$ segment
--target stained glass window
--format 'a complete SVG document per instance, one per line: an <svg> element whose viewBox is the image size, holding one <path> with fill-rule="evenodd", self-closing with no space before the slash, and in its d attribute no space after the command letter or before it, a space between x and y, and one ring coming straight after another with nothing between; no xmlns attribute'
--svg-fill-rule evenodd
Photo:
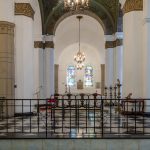
<svg viewBox="0 0 150 150"><path fill-rule="evenodd" d="M75 84L75 66L68 66L67 71L67 86L74 86Z"/></svg>
<svg viewBox="0 0 150 150"><path fill-rule="evenodd" d="M85 72L84 81L86 87L90 87L93 86L93 67L89 65L90 66L86 66L85 68Z"/></svg>

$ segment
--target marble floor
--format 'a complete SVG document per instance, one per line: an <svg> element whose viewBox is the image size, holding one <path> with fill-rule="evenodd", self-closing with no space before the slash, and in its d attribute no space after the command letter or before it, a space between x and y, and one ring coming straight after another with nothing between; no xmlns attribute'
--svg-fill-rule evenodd
<svg viewBox="0 0 150 150"><path fill-rule="evenodd" d="M46 116L46 111L40 111L40 113L36 113L31 116L15 117L7 119L0 120L0 138L150 138L150 118L141 116L124 116L114 111L116 110L112 108L111 111L106 107L104 110L103 114L98 110L80 110L76 111L75 109L70 110L70 109L66 110L65 113L59 109L54 112L48 110Z"/></svg>

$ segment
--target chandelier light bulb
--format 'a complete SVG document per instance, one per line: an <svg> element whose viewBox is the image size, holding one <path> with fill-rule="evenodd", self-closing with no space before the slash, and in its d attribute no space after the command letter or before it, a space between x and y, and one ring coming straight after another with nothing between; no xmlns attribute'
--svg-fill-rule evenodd
<svg viewBox="0 0 150 150"><path fill-rule="evenodd" d="M82 63L78 63L76 66L77 70L82 70L84 66L84 64Z"/></svg>
<svg viewBox="0 0 150 150"><path fill-rule="evenodd" d="M74 60L78 63L81 63L85 61L85 54L83 52L79 52L74 56Z"/></svg>

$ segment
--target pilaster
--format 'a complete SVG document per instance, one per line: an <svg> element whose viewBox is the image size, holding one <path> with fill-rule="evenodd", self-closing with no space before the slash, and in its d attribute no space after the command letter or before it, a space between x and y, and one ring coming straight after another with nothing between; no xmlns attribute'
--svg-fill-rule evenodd
<svg viewBox="0 0 150 150"><path fill-rule="evenodd" d="M12 23L4 21L0 21L0 69L0 97L5 97L9 99L14 98L14 64L14 29L15 25Z"/></svg>

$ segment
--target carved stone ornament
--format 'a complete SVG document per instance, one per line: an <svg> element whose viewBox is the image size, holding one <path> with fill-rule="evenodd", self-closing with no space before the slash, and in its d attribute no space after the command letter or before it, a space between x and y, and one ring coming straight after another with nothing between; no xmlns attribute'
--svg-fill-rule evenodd
<svg viewBox="0 0 150 150"><path fill-rule="evenodd" d="M5 21L0 21L0 34L14 34L14 30L15 24Z"/></svg>
<svg viewBox="0 0 150 150"><path fill-rule="evenodd" d="M121 39L117 39L114 41L106 41L105 45L105 49L111 48L115 48L115 47L123 45L123 40Z"/></svg>
<svg viewBox="0 0 150 150"><path fill-rule="evenodd" d="M15 3L15 15L23 15L31 18L34 19L34 15L35 13L30 3Z"/></svg>
<svg viewBox="0 0 150 150"><path fill-rule="evenodd" d="M132 11L142 11L143 9L143 0L126 0L126 1L123 8L123 12L124 14Z"/></svg>
<svg viewBox="0 0 150 150"><path fill-rule="evenodd" d="M54 48L54 44L53 41L47 41L44 43L41 41L34 41L34 48Z"/></svg>

